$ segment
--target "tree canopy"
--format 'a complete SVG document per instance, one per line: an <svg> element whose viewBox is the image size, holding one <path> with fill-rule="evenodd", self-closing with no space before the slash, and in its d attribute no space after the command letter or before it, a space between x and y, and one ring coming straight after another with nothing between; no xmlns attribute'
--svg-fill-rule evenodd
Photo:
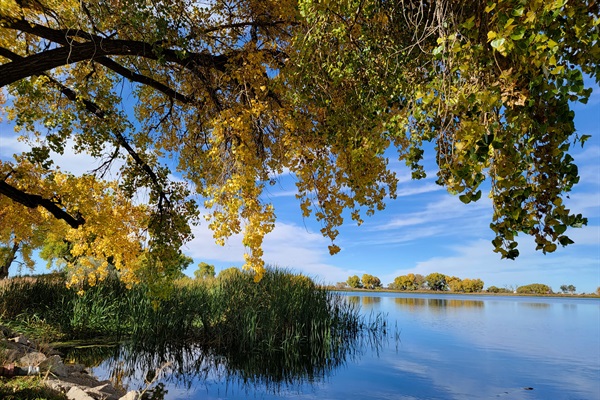
<svg viewBox="0 0 600 400"><path fill-rule="evenodd" d="M254 269L258 280L264 270L262 241L275 225L275 210L261 193L285 171L297 177L297 197L303 214L320 220L332 254L340 250L334 242L346 215L359 224L396 195L397 176L388 167L388 150L393 147L418 180L426 175L422 163L425 142L435 144L438 183L467 203L481 198L481 183L488 180L493 209L494 250L506 258L518 257L516 237L519 232L534 236L537 248L545 253L572 242L565 230L585 224L587 219L565 208L562 199L580 179L569 149L587 138L576 133L569 101L586 101L592 91L584 87L583 73L600 80L599 3L593 0L399 1L361 0L340 1L316 0L165 1L117 0L0 0L0 115L14 124L30 150L0 164L0 203L11 202L11 211L2 210L2 228L11 227L4 243L19 238L24 224L41 226L54 219L51 230L76 239L71 251L130 271L128 280L135 281L136 271L151 267L168 277L179 267L180 246L191 238L190 226L205 217L218 243L243 232L247 267ZM103 211L133 209L140 217L109 228L104 234L94 227L97 209L86 206L93 188L108 193L106 200L122 206ZM71 148L97 158L100 166L79 179L61 171L53 155ZM105 182L107 171L120 164L115 182ZM132 200L143 189L147 203L138 207ZM128 268L118 263L127 243ZM91 243L106 239L100 248ZM14 211L22 218L6 217Z"/></svg>

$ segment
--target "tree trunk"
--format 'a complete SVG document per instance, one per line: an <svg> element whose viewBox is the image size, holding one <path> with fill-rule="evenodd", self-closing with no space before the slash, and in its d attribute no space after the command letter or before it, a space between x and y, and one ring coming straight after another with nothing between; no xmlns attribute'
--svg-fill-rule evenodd
<svg viewBox="0 0 600 400"><path fill-rule="evenodd" d="M1 264L0 265L0 279L4 279L8 277L9 269L13 262L16 258L16 254L19 248L19 242L15 241L12 247L8 251L4 260L0 260Z"/></svg>

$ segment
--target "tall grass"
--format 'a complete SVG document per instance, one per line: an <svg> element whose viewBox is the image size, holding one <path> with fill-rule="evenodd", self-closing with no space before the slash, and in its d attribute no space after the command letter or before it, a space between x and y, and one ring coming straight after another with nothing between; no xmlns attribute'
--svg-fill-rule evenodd
<svg viewBox="0 0 600 400"><path fill-rule="evenodd" d="M356 307L316 284L305 276L293 274L283 269L268 269L261 281L255 284L253 274L240 272L218 279L197 280L185 279L174 283L169 297L158 300L150 296L149 290L142 285L128 290L115 277L93 287L86 287L83 296L65 287L64 276L54 275L38 278L14 278L0 285L0 319L16 328L31 324L32 317L46 327L52 340L64 340L111 336L128 338L133 343L152 346L159 342L194 341L228 354L281 352L306 356L328 356L365 327Z"/></svg>

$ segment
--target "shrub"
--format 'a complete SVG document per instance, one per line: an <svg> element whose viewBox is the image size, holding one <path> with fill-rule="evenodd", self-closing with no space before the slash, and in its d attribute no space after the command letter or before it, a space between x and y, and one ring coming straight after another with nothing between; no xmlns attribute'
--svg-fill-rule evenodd
<svg viewBox="0 0 600 400"><path fill-rule="evenodd" d="M517 293L524 294L553 294L552 289L548 286L544 284L543 284L536 283L532 284L521 286L517 288Z"/></svg>

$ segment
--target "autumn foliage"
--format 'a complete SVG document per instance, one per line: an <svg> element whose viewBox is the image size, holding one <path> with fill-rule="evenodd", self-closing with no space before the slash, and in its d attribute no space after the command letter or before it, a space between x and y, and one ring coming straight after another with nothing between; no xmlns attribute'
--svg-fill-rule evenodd
<svg viewBox="0 0 600 400"><path fill-rule="evenodd" d="M588 221L565 208L562 199L580 179L569 150L574 142L583 144L587 138L575 132L570 101L586 102L591 92L583 84L583 74L600 79L599 3L592 0L405 1L401 2L284 0L196 1L0 0L0 116L14 125L30 150L0 164L1 241L5 244L22 243L26 254L39 243L35 229L70 243L75 279L102 279L109 264L121 271L123 279L132 283L144 277L176 277L181 246L191 238L190 226L205 218L219 244L235 234L242 233L247 267L255 270L259 280L264 269L262 242L275 225L275 211L262 192L284 172L297 179L297 196L302 215L316 217L335 254L339 226L348 218L359 224L395 197L398 178L388 166L389 149L395 148L416 179L425 177L422 161L426 142L435 144L438 182L466 203L479 200L483 181L491 183L493 247L504 258L518 257L516 234L533 235L537 249L548 253L573 242L565 232ZM55 164L56 155L69 151L83 152L98 160L99 167L83 177L72 176ZM143 205L133 200L141 192L145 193ZM118 169L112 183L102 179Z"/></svg>

